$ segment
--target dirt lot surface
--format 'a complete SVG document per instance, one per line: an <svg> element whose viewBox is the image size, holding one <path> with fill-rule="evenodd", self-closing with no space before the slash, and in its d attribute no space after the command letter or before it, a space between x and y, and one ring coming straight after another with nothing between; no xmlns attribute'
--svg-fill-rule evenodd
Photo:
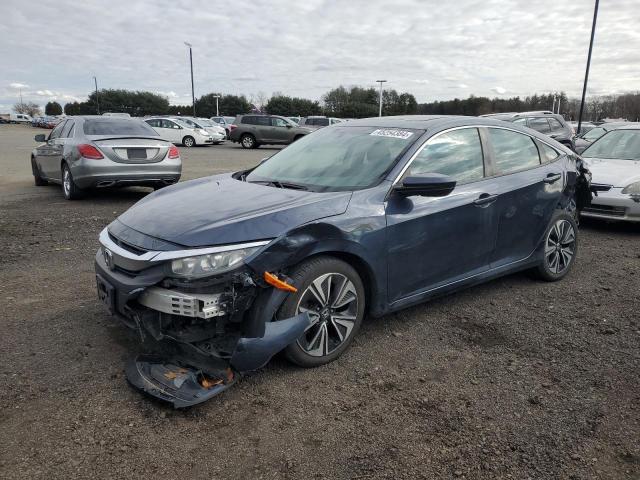
<svg viewBox="0 0 640 480"><path fill-rule="evenodd" d="M99 230L150 190L136 188L98 192L81 201L65 202L58 186L34 187L28 162L35 128L0 125L0 290L3 303L0 318L0 475L2 479L49 478L367 479L371 478L640 479L640 227L591 222L582 224L578 262L569 277L556 284L536 282L524 274L514 275L384 318L366 321L351 350L336 362L314 370L298 369L277 358L218 398L188 411L174 411L150 400L128 386L123 373L124 360L136 349L131 335L104 311L95 294L93 263ZM235 145L182 149L186 179L252 165L274 150L245 151Z"/></svg>

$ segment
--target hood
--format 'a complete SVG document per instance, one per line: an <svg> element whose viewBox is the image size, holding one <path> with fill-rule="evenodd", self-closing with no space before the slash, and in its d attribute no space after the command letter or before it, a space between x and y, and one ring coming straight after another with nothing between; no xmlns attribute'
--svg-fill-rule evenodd
<svg viewBox="0 0 640 480"><path fill-rule="evenodd" d="M297 226L319 219L344 213L351 197L351 192L337 192L319 193L279 188L240 181L232 178L230 173L180 183L149 195L137 203L118 218L119 222L140 233L186 247L213 246L274 238Z"/></svg>
<svg viewBox="0 0 640 480"><path fill-rule="evenodd" d="M592 183L610 185L614 187L622 188L632 183L640 181L640 161L625 160L607 159L588 158L582 157L592 174Z"/></svg>

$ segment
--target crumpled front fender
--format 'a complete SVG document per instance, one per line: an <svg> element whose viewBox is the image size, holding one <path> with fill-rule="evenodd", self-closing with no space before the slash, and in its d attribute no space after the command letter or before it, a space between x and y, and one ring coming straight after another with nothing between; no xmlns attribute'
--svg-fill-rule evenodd
<svg viewBox="0 0 640 480"><path fill-rule="evenodd" d="M307 313L303 313L288 319L265 323L265 331L263 337L251 338L240 338L231 357L230 363L233 368L241 372L259 369L268 363L273 356L298 339L313 322Z"/></svg>

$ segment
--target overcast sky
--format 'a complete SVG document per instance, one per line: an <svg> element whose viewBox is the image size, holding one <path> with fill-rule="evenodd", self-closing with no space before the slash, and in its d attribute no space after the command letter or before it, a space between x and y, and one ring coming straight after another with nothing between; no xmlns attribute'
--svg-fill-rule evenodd
<svg viewBox="0 0 640 480"><path fill-rule="evenodd" d="M162 93L174 104L191 102L187 41L193 44L196 96L215 91L238 94L279 92L319 100L324 92L339 85L375 86L375 79L388 79L387 87L413 93L419 102L470 96L509 96L565 90L571 97L581 92L593 10L593 0L458 0L451 2L424 0L208 0L195 2L155 0L0 0L0 112L8 112L20 94L42 105L54 99L62 103L84 99L93 88L93 75L97 76L99 88L121 88ZM609 93L640 90L640 0L606 0L601 2L592 64L590 92Z"/></svg>

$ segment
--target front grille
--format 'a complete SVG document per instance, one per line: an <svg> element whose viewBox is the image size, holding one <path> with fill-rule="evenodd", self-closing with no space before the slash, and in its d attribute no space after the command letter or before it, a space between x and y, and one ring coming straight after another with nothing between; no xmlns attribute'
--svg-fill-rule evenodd
<svg viewBox="0 0 640 480"><path fill-rule="evenodd" d="M626 213L626 207L604 205L594 204L593 203L588 207L584 208L584 212L611 216L624 217Z"/></svg>
<svg viewBox="0 0 640 480"><path fill-rule="evenodd" d="M122 248L136 255L142 255L148 252L145 250L127 243L117 238L110 233L109 234L109 238L115 243Z"/></svg>

